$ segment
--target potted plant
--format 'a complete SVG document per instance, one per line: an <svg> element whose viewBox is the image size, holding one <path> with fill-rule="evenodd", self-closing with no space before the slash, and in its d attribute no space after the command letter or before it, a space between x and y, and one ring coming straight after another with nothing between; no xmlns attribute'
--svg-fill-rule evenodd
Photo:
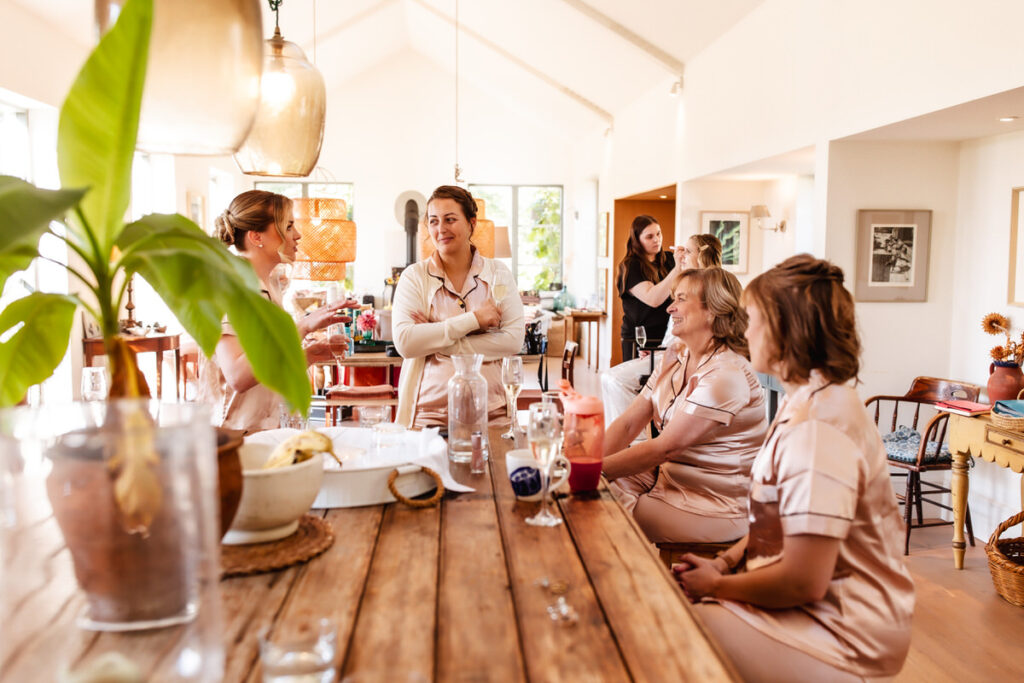
<svg viewBox="0 0 1024 683"><path fill-rule="evenodd" d="M67 270L87 291L82 296L34 292L11 303L0 316L0 407L18 404L28 388L50 376L67 351L74 313L80 306L99 324L111 373L110 398L145 399L150 392L117 322L128 279L137 272L151 284L208 357L214 352L226 314L260 382L281 394L293 410L308 412L310 397L305 361L297 329L288 314L261 296L254 271L184 216L152 214L126 224L123 219L129 203L132 162L138 128L153 13L153 0L128 0L115 25L101 40L81 69L61 109L58 133L58 161L62 190L43 190L15 177L0 176L0 289L11 275L42 256L38 244L45 233L64 241L72 258ZM167 605L130 604L134 596L107 585L118 581L104 574L133 571L126 563L137 562L142 576L180 569L180 510L173 498L189 487L167 482L169 464L162 459L166 443L145 401L125 401L105 411L102 443L86 433L77 445L66 440L48 450L53 464L46 484L57 520L74 559L76 575L94 611L101 610L109 621L158 621L183 598L166 577L153 577L152 591L168 595ZM196 433L213 439L208 423ZM53 221L64 221L64 231L51 228Z"/></svg>
<svg viewBox="0 0 1024 683"><path fill-rule="evenodd" d="M1021 363L1024 358L1024 334L1017 340L1011 340L1011 324L1007 317L998 313L989 313L982 319L982 329L989 335L1005 335L1005 343L994 347L990 351L990 356L993 361L990 365L990 376L987 383L987 391L990 402L994 403L999 400L1015 399L1024 386L1024 375L1021 371Z"/></svg>

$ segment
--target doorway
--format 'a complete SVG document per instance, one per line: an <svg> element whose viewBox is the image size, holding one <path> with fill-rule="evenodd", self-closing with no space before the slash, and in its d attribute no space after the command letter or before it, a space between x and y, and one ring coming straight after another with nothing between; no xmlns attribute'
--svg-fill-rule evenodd
<svg viewBox="0 0 1024 683"><path fill-rule="evenodd" d="M676 185L670 185L615 200L614 205L612 240L612 265L608 285L611 314L608 320L609 327L607 336L610 340L610 367L622 362L621 342L622 306L616 286L616 270L625 255L632 221L637 215L646 214L655 218L662 228L663 240L663 249L676 244L675 218L676 212ZM657 335L661 335L664 330L658 330Z"/></svg>

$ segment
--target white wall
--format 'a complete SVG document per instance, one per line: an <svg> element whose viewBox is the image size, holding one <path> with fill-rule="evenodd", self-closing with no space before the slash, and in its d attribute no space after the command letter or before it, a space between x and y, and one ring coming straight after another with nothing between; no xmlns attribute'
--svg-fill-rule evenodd
<svg viewBox="0 0 1024 683"><path fill-rule="evenodd" d="M944 333L950 340L949 363L951 376L985 386L988 376L988 351L999 339L982 333L980 322L984 314L995 311L1009 315L1015 331L1024 330L1024 309L1007 305L1011 194L1012 188L1024 186L1024 132L965 142L961 146L960 157L957 226L954 243L955 257L951 271L951 300ZM970 483L969 497L975 529L985 540L998 523L1020 510L1020 476L990 463L976 460L976 466L969 471Z"/></svg>
<svg viewBox="0 0 1024 683"><path fill-rule="evenodd" d="M81 45L62 32L57 30L35 15L9 0L0 0L0 14L3 18L4 38L0 43L0 86L52 106L59 107L92 46Z"/></svg>
<svg viewBox="0 0 1024 683"><path fill-rule="evenodd" d="M957 143L911 143L833 142L829 154L828 202L825 257L839 265L846 275L846 284L852 291L855 277L857 211L861 209L932 209L932 220L927 301L919 303L857 303L863 351L860 391L865 398L877 394L903 394L916 375L949 376L949 319L953 288L952 276L957 215L958 147Z"/></svg>
<svg viewBox="0 0 1024 683"><path fill-rule="evenodd" d="M355 287L379 296L390 267L405 264L405 234L394 214L394 201L401 192L414 189L428 196L436 186L454 182L453 80L451 74L412 51L399 53L328 93L328 121L320 163L341 181L355 182L354 215L358 230ZM573 211L577 205L572 184L569 132L540 127L513 114L504 103L463 83L460 87L460 162L465 180L471 183L528 183L565 185L565 244L570 247L575 241ZM567 281L574 282L574 273L567 273Z"/></svg>
<svg viewBox="0 0 1024 683"><path fill-rule="evenodd" d="M686 107L683 178L691 178L901 120L1020 86L1024 65L1024 51L1020 47L1019 26L1024 23L1024 4L1007 0L983 0L967 3L957 0L860 0L856 2L822 2L818 0L767 0L687 64L684 92Z"/></svg>

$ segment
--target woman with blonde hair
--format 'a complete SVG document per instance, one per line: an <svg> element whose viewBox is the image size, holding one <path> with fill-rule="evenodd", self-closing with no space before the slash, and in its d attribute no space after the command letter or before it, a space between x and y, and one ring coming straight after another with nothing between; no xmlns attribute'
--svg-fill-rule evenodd
<svg viewBox="0 0 1024 683"><path fill-rule="evenodd" d="M852 297L843 286L843 272L832 264L805 254L792 257L752 281L742 297L751 320L747 332L754 369L780 377L787 395L754 462L749 496L750 534L713 560L688 555L673 569L689 597L709 601L696 607L699 615L732 660L743 680L852 681L897 675L908 652L914 600L913 582L901 559L902 524L890 482L885 449L878 432L851 383L858 375L860 349Z"/></svg>
<svg viewBox="0 0 1024 683"><path fill-rule="evenodd" d="M661 351L654 351L655 355L654 362L647 358L639 358L627 360L600 373L601 396L604 403L606 420L609 424L626 410L642 387L642 380L660 360ZM722 250L720 241L713 234L698 234L689 238L680 250L681 260L684 268L701 268L720 267ZM668 347L675 339L671 332L672 324L670 319L663 337L663 346ZM641 440L648 438L646 430L636 437Z"/></svg>
<svg viewBox="0 0 1024 683"><path fill-rule="evenodd" d="M604 474L612 482L612 490L653 542L728 542L742 537L747 532L746 503L750 468L767 428L763 391L747 357L746 330L747 316L740 305L741 286L735 276L719 268L683 270L668 309L678 342L668 349L654 374L624 414L610 425L605 436ZM659 436L630 446L630 442L652 419Z"/></svg>
<svg viewBox="0 0 1024 683"><path fill-rule="evenodd" d="M439 186L432 194L427 205L427 230L434 250L431 255L404 270L397 286L393 307L393 332L396 349L405 358L399 382L399 406L396 421L411 427L447 426L447 382L455 373L451 356L459 354L481 354L485 359L480 371L488 383L488 416L495 421L507 420L505 395L501 380L500 359L521 352L525 334L523 309L514 276L502 262L482 256L470 240L476 225L477 204L468 190L455 186Z"/></svg>
<svg viewBox="0 0 1024 683"><path fill-rule="evenodd" d="M252 190L237 195L225 211L215 219L215 236L253 267L259 282L261 295L281 307L282 294L277 277L273 276L276 266L294 261L301 234L294 225L291 198L262 190ZM213 357L203 362L200 371L199 400L214 405L214 421L218 426L250 432L279 427L282 401L279 395L259 383L231 325L225 320L222 324L222 335ZM322 307L296 322L308 363L328 361L332 358L327 340L306 336L335 322L348 322L351 318L341 315L342 308L356 304L353 300Z"/></svg>

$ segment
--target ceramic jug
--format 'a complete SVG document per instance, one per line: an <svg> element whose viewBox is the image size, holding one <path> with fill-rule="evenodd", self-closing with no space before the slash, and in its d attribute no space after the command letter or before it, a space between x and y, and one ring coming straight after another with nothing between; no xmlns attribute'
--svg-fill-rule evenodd
<svg viewBox="0 0 1024 683"><path fill-rule="evenodd" d="M990 364L990 376L987 383L988 398L991 403L1001 400L1016 399L1019 393L1024 387L1024 376L1019 365L1011 362L998 361Z"/></svg>
<svg viewBox="0 0 1024 683"><path fill-rule="evenodd" d="M574 492L596 490L600 482L603 458L604 412L602 401L595 396L583 396L563 386L562 400L564 408L563 442L564 454L571 464L571 471L569 479L570 490Z"/></svg>

